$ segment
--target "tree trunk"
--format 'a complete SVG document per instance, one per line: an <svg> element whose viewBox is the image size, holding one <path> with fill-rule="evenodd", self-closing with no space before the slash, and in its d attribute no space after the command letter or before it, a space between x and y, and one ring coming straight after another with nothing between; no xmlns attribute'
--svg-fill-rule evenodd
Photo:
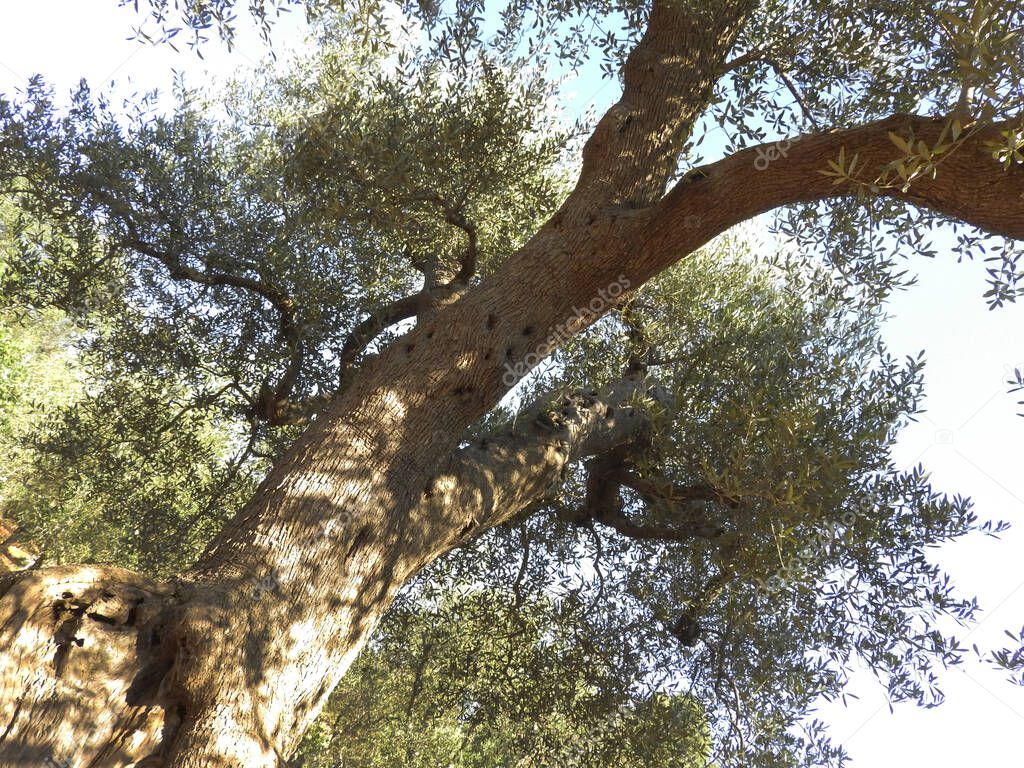
<svg viewBox="0 0 1024 768"><path fill-rule="evenodd" d="M729 227L777 205L850 193L819 173L843 146L877 168L898 154L887 133L911 125L924 137L940 130L942 122L904 116L846 131L808 136L753 184L755 149L706 167L704 177L663 193L685 133L702 111L750 2L710 3L699 19L672 2L655 2L648 30L626 63L623 98L603 117L585 149L579 184L558 212L497 273L394 343L312 424L190 571L171 583L157 583L119 569L82 566L39 570L6 579L0 605L0 767L31 765L221 767L277 767L294 747L398 590L420 568L469 537L512 516L546 492L567 462L621 443L635 433L639 418L613 393L606 402L589 395L560 406L554 418L529 420L527 432L455 452L459 436L509 389L508 371L538 358L608 310L621 296ZM979 136L931 178L905 192L882 190L1009 235L1024 236L1021 171L999 169Z"/></svg>
<svg viewBox="0 0 1024 768"><path fill-rule="evenodd" d="M71 567L25 572L8 577L3 598L8 608L0 639L8 649L0 664L3 692L0 720L8 728L0 740L0 765L51 761L76 765L275 765L293 748L400 585L427 560L521 511L556 485L567 463L612 449L636 438L644 430L644 416L624 402L644 387L641 379L626 379L599 398L593 393L576 395L523 414L514 429L453 453L424 484L408 485L415 500L402 517L416 528L416 536L402 532L387 509L321 519L310 515L275 546L264 538L264 564L257 572L229 554L246 548L222 542L202 562L223 558L172 585L157 584L120 569ZM307 499L330 505L333 494L322 490L332 468L316 462L321 483L302 494L307 512L316 509ZM277 497L279 508L297 510L290 488ZM343 577L324 579L324 569Z"/></svg>

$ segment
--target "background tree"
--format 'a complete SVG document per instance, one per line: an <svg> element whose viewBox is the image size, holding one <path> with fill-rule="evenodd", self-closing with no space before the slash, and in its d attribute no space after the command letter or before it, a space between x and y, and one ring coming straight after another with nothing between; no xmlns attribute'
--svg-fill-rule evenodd
<svg viewBox="0 0 1024 768"><path fill-rule="evenodd" d="M507 594L467 589L456 595L446 593L431 609L403 602L391 610L373 645L360 656L305 739L299 755L303 765L430 766L646 765L703 766L708 753L707 726L699 705L687 696L658 693L641 698L624 688L621 672L615 666L624 656L614 639L597 636L584 641L578 631L586 629L583 604L542 599L516 602Z"/></svg>
<svg viewBox="0 0 1024 768"><path fill-rule="evenodd" d="M645 765L697 758L706 721L720 764L822 763L838 756L813 724L802 739L794 728L817 695L838 696L851 661L861 656L888 682L892 697L937 702L933 667L958 661L960 649L940 628L973 612L924 556L924 548L977 527L967 501L935 495L922 470L896 471L888 453L896 428L917 409L920 361L893 362L877 344L878 304L900 281L895 258L945 215L980 227L960 247L993 247L988 235L1021 237L1019 7L981 5L846 6L815 2L790 7L725 1L718 4L514 6L485 17L476 5L403 7L416 50L390 50L375 27L383 8L371 5L324 17L324 40L374 39L376 45L333 44L290 76L237 87L223 109L212 110L184 89L174 115L156 115L144 100L128 120L82 89L68 112L58 112L38 79L21 102L0 102L0 181L13 212L6 229L14 247L3 278L7 304L81 315L81 363L96 379L76 407L54 414L34 449L99 487L94 495L62 490L55 508L18 513L46 549L48 520L74 519L79 551L148 571L157 579L102 565L43 569L5 580L0 761L64 758L115 765L276 765L289 756L400 588L404 595L365 665L404 666L395 644L414 645L434 619L484 610L475 632L446 634L421 669L465 668L464 643L501 650L503 625L544 619L546 632L518 638L514 654L570 653L571 665L524 702L534 724L554 711L548 730L527 735L467 680L459 710L442 710L429 729L438 750L462 736L465 760L508 759L554 741L576 750L580 717L611 724L611 736L576 758L600 765L606 740ZM560 130L544 110L548 57L568 67L591 56L592 42L623 79L623 96L589 133ZM699 249L730 226L784 205L780 226L793 251L758 260L735 244ZM1018 275L1010 241L992 272L992 303L1014 299ZM230 2L190 5L188 28L229 30ZM701 166L700 136L713 121L729 128L725 159ZM667 718L692 740L674 752L641 737ZM769 131L809 131L788 151L760 142ZM503 401L515 378L547 356L552 362ZM561 165L580 138L582 163L569 178ZM382 761L366 726L361 761ZM167 38L175 33L167 4L154 6ZM194 566L178 568L219 529ZM892 49L865 44L884 33Z"/></svg>

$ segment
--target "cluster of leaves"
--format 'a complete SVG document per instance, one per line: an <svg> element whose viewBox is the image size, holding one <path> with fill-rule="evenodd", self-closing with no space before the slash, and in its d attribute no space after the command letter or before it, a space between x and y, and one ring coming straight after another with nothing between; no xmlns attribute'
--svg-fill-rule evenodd
<svg viewBox="0 0 1024 768"><path fill-rule="evenodd" d="M992 652L988 660L992 665L1007 672L1010 680L1019 685L1024 685L1024 626L1016 635L1008 630L1004 631L1014 645Z"/></svg>
<svg viewBox="0 0 1024 768"><path fill-rule="evenodd" d="M102 321L93 313L71 315L56 309L8 308L0 314L0 449L4 457L0 482L0 517L18 523L17 538L41 549L44 562L112 562L168 576L185 565L204 547L218 524L250 494L255 466L243 473L230 459L241 437L231 425L184 404L191 392L148 373L108 382L90 354L82 321ZM12 251L7 239L0 243L0 259Z"/></svg>
<svg viewBox="0 0 1024 768"><path fill-rule="evenodd" d="M487 591L465 585L440 592L427 589L406 596L391 610L377 638L345 676L317 724L309 732L297 758L307 768L341 765L372 768L389 766L483 768L541 766L580 768L601 766L687 768L705 765L710 735L699 705L683 694L639 698L619 667L633 651L631 645L596 630L586 606L580 601L539 595L518 599L508 590Z"/></svg>
<svg viewBox="0 0 1024 768"><path fill-rule="evenodd" d="M465 72L469 70L482 50L487 50L508 67L533 59L550 57L576 66L600 52L603 72L613 77L642 28L647 12L647 4L633 0L561 0L539 3L522 0L507 0L498 8L489 8L483 0L444 2L437 0L362 0L342 5L326 0L253 0L248 8L268 41L272 22L286 12L300 8L310 17L330 25L340 18L355 35L376 49L389 49L389 41L380 33L396 16L403 20L403 31L422 35L426 50ZM201 46L213 31L230 46L237 30L236 0L193 0L185 4L174 0L121 0L121 4L147 8L151 31L140 25L136 35L145 40L171 40L184 30L192 32L191 46ZM691 2L695 13L709 12L701 3Z"/></svg>
<svg viewBox="0 0 1024 768"><path fill-rule="evenodd" d="M186 392L140 376L133 380L112 384L49 413L49 417L21 438L31 460L3 505L3 514L17 521L25 535L44 550L45 559L57 562L112 562L159 575L172 575L191 563L226 519L251 495L259 467L251 465L241 472L236 457L245 438L208 415L182 408L180 398Z"/></svg>
<svg viewBox="0 0 1024 768"><path fill-rule="evenodd" d="M772 133L785 135L813 128L845 127L903 112L945 115L958 111L965 123L974 118L991 121L1015 114L1022 104L1021 76L1022 8L1014 2L979 0L916 0L907 3L867 2L854 7L835 0L768 0L757 5L752 22L744 27L727 75L719 85L721 97L706 125L724 128L732 148L763 140ZM965 87L969 92L967 102L963 103Z"/></svg>

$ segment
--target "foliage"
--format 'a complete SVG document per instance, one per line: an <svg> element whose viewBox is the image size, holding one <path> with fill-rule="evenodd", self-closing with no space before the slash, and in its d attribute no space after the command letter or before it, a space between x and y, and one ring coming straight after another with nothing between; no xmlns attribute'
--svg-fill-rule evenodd
<svg viewBox="0 0 1024 768"><path fill-rule="evenodd" d="M83 355L83 329L53 307L42 312L7 309L0 317L0 452L4 454L0 517L18 522L18 539L31 541L47 562L113 562L157 573L172 573L193 559L212 535L214 524L237 506L251 490L250 469L242 479L237 465L228 462L234 438L230 427L181 403L184 390L147 375L105 382L87 353Z"/></svg>
<svg viewBox="0 0 1024 768"><path fill-rule="evenodd" d="M650 414L650 432L615 470L630 477L614 495L619 527L589 511L589 480L603 471L598 460L576 467L529 514L433 564L409 586L307 740L308 765L688 765L705 758L722 765L785 766L835 763L840 753L805 716L817 697L840 697L848 670L859 658L877 672L893 698L938 703L937 667L958 663L962 651L949 631L974 613L925 555L926 548L992 525L979 523L966 499L935 494L922 467L895 468L889 454L898 429L919 410L923 359L892 360L877 336L885 297L905 283L898 259L909 251L932 253L927 234L942 221L892 202L853 195L830 204L791 207L775 223L783 251L724 238L646 285L623 307L571 342L517 392L519 400L612 383L626 369L645 373L661 395L630 404ZM217 104L183 87L173 114L157 114L145 99L127 116L82 88L64 113L38 78L21 100L0 99L0 188L5 196L2 301L7 311L51 313L75 354L62 375L84 378L69 400L46 403L27 429L6 405L0 428L19 452L2 504L54 559L105 559L166 575L188 561L323 403L415 318L406 299L454 295L499 266L562 202L576 133L551 116L552 75L596 61L613 73L639 32L647 8L631 1L516 3L485 12L478 2L405 4L399 34L380 32L386 6L371 1L328 14L325 3L303 3L323 18L321 50L286 73L235 83ZM899 111L955 113L963 128L1016 112L1021 101L1020 7L975 2L846 3L760 3L679 161L680 173L701 163L706 146L731 150L780 133L850 125ZM231 35L231 0L179 4L150 2L163 37L180 28ZM12 347L9 327L0 341L0 399L19 404L25 347ZM1000 243L990 301L1012 301L1020 277L1013 245ZM920 163L888 180L899 184L931 169L909 137L896 137ZM474 437L513 417L508 403L469 430ZM964 255L993 245L973 232L959 239ZM253 3L261 21L297 2ZM854 176L851 158L830 165L842 180ZM1020 666L1008 648L1003 666Z"/></svg>
<svg viewBox="0 0 1024 768"><path fill-rule="evenodd" d="M330 703L298 754L303 766L449 766L489 768L500 766L661 766L679 768L704 765L709 736L698 704L681 694L638 699L618 668L625 647L613 638L592 634L581 602L540 596L518 600L508 590L489 592L468 586L431 598L409 596L391 610L378 640L360 657L333 695Z"/></svg>
<svg viewBox="0 0 1024 768"><path fill-rule="evenodd" d="M75 402L82 394L82 373L75 363L74 351L69 344L68 325L59 312L48 310L23 314L0 309L0 456L5 457L0 467L0 527L4 531L5 545L32 538L26 531L14 532L9 528L17 506L28 506L35 495L40 499L48 499L56 492L58 485L45 483L36 471L39 456L28 442L28 437L54 412ZM0 242L0 276L8 266L6 244ZM7 210L0 206L0 226Z"/></svg>

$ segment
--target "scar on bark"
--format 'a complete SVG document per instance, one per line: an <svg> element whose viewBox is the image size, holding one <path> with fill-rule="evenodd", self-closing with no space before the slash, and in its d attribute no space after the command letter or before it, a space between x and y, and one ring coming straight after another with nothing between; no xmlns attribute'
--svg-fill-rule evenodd
<svg viewBox="0 0 1024 768"><path fill-rule="evenodd" d="M472 532L478 528L479 524L477 520L471 519L459 530L457 538L459 541L463 541L467 540Z"/></svg>
<svg viewBox="0 0 1024 768"><path fill-rule="evenodd" d="M53 641L57 647L53 659L55 674L58 678L63 676L71 649L75 647L83 647L85 638L78 637L78 633L82 626L84 616L90 604L89 602L76 598L72 592L64 592L59 600L54 603L53 609L56 626L54 633Z"/></svg>

